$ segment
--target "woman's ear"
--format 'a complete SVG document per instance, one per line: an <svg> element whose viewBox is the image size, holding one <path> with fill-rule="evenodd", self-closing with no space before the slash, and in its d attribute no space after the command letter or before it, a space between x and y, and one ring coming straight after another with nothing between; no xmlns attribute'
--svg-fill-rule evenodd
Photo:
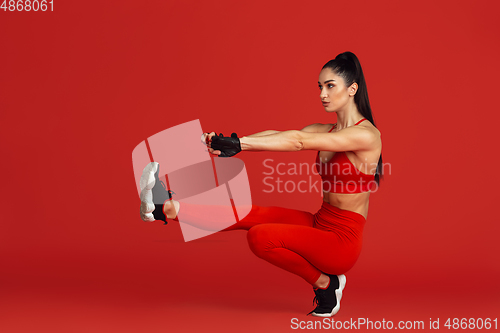
<svg viewBox="0 0 500 333"><path fill-rule="evenodd" d="M348 89L349 94L350 96L354 96L356 93L358 89L358 85L355 81Z"/></svg>

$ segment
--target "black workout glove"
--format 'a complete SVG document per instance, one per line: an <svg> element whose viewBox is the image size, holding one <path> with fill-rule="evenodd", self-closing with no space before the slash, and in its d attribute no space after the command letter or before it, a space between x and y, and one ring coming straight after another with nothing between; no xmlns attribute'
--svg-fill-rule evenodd
<svg viewBox="0 0 500 333"><path fill-rule="evenodd" d="M222 133L220 133L219 136L216 135L212 137L211 146L212 149L221 151L220 157L230 157L235 155L241 151L241 146L240 141L236 133L232 133L230 137L224 137Z"/></svg>

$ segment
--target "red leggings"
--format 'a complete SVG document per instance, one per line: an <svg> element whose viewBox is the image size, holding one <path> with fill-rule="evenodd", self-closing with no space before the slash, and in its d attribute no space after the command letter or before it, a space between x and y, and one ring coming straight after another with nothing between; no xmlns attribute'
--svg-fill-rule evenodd
<svg viewBox="0 0 500 333"><path fill-rule="evenodd" d="M361 214L338 208L323 201L321 209L315 214L303 211L278 207L265 207L252 205L250 213L242 220L221 231L240 230L248 230L247 238L251 250L259 257L273 264L301 277L311 284L315 284L322 272L334 275L343 274L353 267L359 256L362 245L362 232L366 220ZM181 202L178 217L181 221L201 229L212 230L221 230L217 226L217 221L210 221L209 217L211 210L217 209L217 216L223 218L225 213L229 219L235 219L232 208L217 206L201 206ZM226 211L221 213L221 209Z"/></svg>

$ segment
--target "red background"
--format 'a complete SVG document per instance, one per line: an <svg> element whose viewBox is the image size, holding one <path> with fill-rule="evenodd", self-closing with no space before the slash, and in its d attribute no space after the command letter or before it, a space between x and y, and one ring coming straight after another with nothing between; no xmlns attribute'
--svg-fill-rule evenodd
<svg viewBox="0 0 500 333"><path fill-rule="evenodd" d="M440 319L442 328L446 318L497 318L499 311L499 219L496 213L498 178L498 107L494 100L499 85L497 1L358 1L354 2L226 1L55 1L55 12L0 12L1 49L0 96L1 201L0 246L0 332L177 332L290 331L290 319L310 320L312 290L300 279L253 256L246 243L245 232L221 233L184 244L178 224L141 223L131 160L132 149L145 138L183 122L199 118L204 130L245 135L268 129L299 129L314 122L335 123L320 105L317 78L322 65L346 49L357 54L363 66L375 120L382 134L384 162L391 164L391 172L371 199L363 252L355 268L350 271L341 310L335 319L410 320ZM254 205L274 205L316 211L322 202L319 193L264 193L262 160L272 158L277 162L313 162L314 151L295 153L245 153L238 155L247 164ZM300 181L308 176L289 176L282 179Z"/></svg>

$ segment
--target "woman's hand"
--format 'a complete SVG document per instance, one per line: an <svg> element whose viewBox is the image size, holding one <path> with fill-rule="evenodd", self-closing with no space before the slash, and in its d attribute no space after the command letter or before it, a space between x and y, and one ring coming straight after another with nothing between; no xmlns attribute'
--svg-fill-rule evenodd
<svg viewBox="0 0 500 333"><path fill-rule="evenodd" d="M241 151L241 146L240 141L236 133L232 133L231 137L224 137L222 133L218 135L214 132L209 133L204 133L201 138L202 142L208 147L208 151L212 154L217 155L221 157L230 157L235 155Z"/></svg>
<svg viewBox="0 0 500 333"><path fill-rule="evenodd" d="M201 142L208 146L211 141L211 138L217 133L213 132L210 132L212 133L203 133L201 137Z"/></svg>
<svg viewBox="0 0 500 333"><path fill-rule="evenodd" d="M203 133L201 139L202 143L203 143L208 147L208 151L212 154L216 155L220 155L222 151L218 150L214 150L211 146L212 138L217 135L216 134L215 132L210 132L212 133Z"/></svg>

